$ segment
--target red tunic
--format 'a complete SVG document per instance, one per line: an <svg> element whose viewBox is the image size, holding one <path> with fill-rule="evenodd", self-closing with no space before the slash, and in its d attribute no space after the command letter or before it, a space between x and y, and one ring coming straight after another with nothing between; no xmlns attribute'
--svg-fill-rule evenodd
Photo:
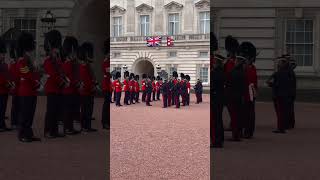
<svg viewBox="0 0 320 180"><path fill-rule="evenodd" d="M109 91L111 94L114 90L113 84L111 78L109 81Z"/></svg>
<svg viewBox="0 0 320 180"><path fill-rule="evenodd" d="M66 95L75 94L79 93L78 92L78 87L77 87L79 83L79 78L77 72L77 68L71 60L65 60L62 64L62 68L66 77L70 80L70 85L67 87L63 88L62 93Z"/></svg>
<svg viewBox="0 0 320 180"><path fill-rule="evenodd" d="M140 92L140 86L138 81L135 81L135 92Z"/></svg>
<svg viewBox="0 0 320 180"><path fill-rule="evenodd" d="M119 80L115 80L114 82L113 80L113 85L114 87L116 92L119 93L117 92L122 92L122 86Z"/></svg>
<svg viewBox="0 0 320 180"><path fill-rule="evenodd" d="M8 65L5 63L0 63L0 71L1 69L0 74L0 94L8 94L9 90L8 83L9 79L8 79L9 77L7 76L8 70Z"/></svg>
<svg viewBox="0 0 320 180"><path fill-rule="evenodd" d="M109 71L109 60L107 59L106 58L103 62L102 66L102 70L104 77L103 75L102 86L102 90L105 92L109 91L112 92L112 86L109 84L111 80L110 81L110 76L108 75Z"/></svg>
<svg viewBox="0 0 320 180"><path fill-rule="evenodd" d="M252 64L253 65L248 65L245 71L246 73L246 85L247 89L245 95L245 99L246 101L250 101L251 100L250 97L250 92L249 85L252 84L253 84L255 90L259 89L258 88L257 79L257 74L256 67Z"/></svg>
<svg viewBox="0 0 320 180"><path fill-rule="evenodd" d="M60 60L57 61L55 65L50 58L51 57L47 57L44 62L44 67L45 73L49 76L45 84L45 90L46 94L58 94L62 92L62 88L61 86L64 82L58 68L62 68L61 66L62 64Z"/></svg>
<svg viewBox="0 0 320 180"><path fill-rule="evenodd" d="M187 89L188 95L190 92L191 86L190 82L187 82Z"/></svg>
<svg viewBox="0 0 320 180"><path fill-rule="evenodd" d="M123 82L124 88L122 89L126 92L127 90L128 92L130 88L129 85L130 87L129 81L125 80Z"/></svg>
<svg viewBox="0 0 320 180"><path fill-rule="evenodd" d="M9 67L9 72L12 83L13 81L15 85L15 87L10 90L10 92L12 95L16 95L17 93L17 87L19 86L19 82L18 75L19 72L17 68L17 61L16 63L15 61L11 63Z"/></svg>
<svg viewBox="0 0 320 180"><path fill-rule="evenodd" d="M80 91L80 95L83 96L89 96L94 95L95 91L94 89L95 87L95 82L94 78L91 73L90 68L88 64L80 64L80 70L79 68L80 74L80 79L83 84L83 86Z"/></svg>
<svg viewBox="0 0 320 180"><path fill-rule="evenodd" d="M160 89L160 82L158 81L157 80L155 85L156 87L156 91L159 91Z"/></svg>
<svg viewBox="0 0 320 180"><path fill-rule="evenodd" d="M18 76L20 83L19 81L19 85L17 89L17 95L20 96L37 96L37 89L38 89L40 84L39 81L39 75L31 70L29 69L27 61L25 58L20 58L17 63L17 68L19 71Z"/></svg>
<svg viewBox="0 0 320 180"><path fill-rule="evenodd" d="M135 92L135 80L130 80L129 82L130 92Z"/></svg>
<svg viewBox="0 0 320 180"><path fill-rule="evenodd" d="M152 89L154 93L156 90L156 85L155 81L152 81Z"/></svg>
<svg viewBox="0 0 320 180"><path fill-rule="evenodd" d="M235 66L235 59L232 58L228 60L224 66L224 70L226 77L228 81L231 81L231 72Z"/></svg>
<svg viewBox="0 0 320 180"><path fill-rule="evenodd" d="M144 91L146 90L146 82L147 81L143 80L141 82L142 86L141 84L141 90Z"/></svg>

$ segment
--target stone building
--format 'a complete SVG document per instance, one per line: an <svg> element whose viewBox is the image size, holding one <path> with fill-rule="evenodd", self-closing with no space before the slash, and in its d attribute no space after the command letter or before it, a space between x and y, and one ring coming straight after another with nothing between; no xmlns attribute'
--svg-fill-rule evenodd
<svg viewBox="0 0 320 180"><path fill-rule="evenodd" d="M213 1L211 12L214 31L220 39L220 47L223 48L224 44L224 38L230 34L236 37L241 41L251 41L257 46L259 55L256 63L260 80L262 80L272 73L273 69L273 59L283 53L288 52L294 56L298 64L296 71L298 78L298 88L316 89L320 88L320 46L319 42L320 34L320 1L306 0L217 0Z"/></svg>
<svg viewBox="0 0 320 180"><path fill-rule="evenodd" d="M49 9L53 13L56 19L55 27L62 32L63 36L70 35L76 36L80 42L89 41L93 42L95 46L95 50L96 60L94 64L98 78L101 79L101 63L104 58L103 53L103 42L109 34L109 2L105 0L0 0L0 34L6 33L9 29L14 27L20 30L27 31L33 33L36 39L36 46L37 50L35 54L36 60L36 64L41 64L44 56L43 45L43 33L41 19Z"/></svg>
<svg viewBox="0 0 320 180"><path fill-rule="evenodd" d="M191 75L191 83L194 83L197 78L203 79L204 85L209 85L209 78L210 74L209 70L210 28L210 0L112 0L111 1L110 10L111 61L111 70L123 71L126 70L140 75L144 73L151 75L156 75L160 70L164 70L170 74L174 71ZM151 36L160 36L163 38L161 47L146 47L146 38ZM174 46L169 48L166 44L168 36L174 38Z"/></svg>

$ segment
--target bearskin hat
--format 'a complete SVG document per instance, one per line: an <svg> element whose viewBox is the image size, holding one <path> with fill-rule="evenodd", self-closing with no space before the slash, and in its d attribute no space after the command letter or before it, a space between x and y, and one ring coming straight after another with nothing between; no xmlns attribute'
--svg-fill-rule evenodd
<svg viewBox="0 0 320 180"><path fill-rule="evenodd" d="M158 77L155 79L160 80L160 76L156 76Z"/></svg>
<svg viewBox="0 0 320 180"><path fill-rule="evenodd" d="M121 73L120 72L116 72L115 77L117 79L121 77Z"/></svg>
<svg viewBox="0 0 320 180"><path fill-rule="evenodd" d="M214 33L212 32L211 31L211 36L209 37L213 38L211 40L212 44L211 48L212 46L212 51L217 51L218 49L218 41Z"/></svg>
<svg viewBox="0 0 320 180"><path fill-rule="evenodd" d="M142 76L143 79L147 78L147 76L148 75L144 74Z"/></svg>
<svg viewBox="0 0 320 180"><path fill-rule="evenodd" d="M135 80L139 80L139 75L135 75Z"/></svg>
<svg viewBox="0 0 320 180"><path fill-rule="evenodd" d="M35 40L32 34L27 32L22 32L18 38L17 42L18 46L18 56L21 57L23 56L24 52L31 51L35 50Z"/></svg>
<svg viewBox="0 0 320 180"><path fill-rule="evenodd" d="M109 39L108 39L104 41L104 54L107 55L110 53L110 43Z"/></svg>
<svg viewBox="0 0 320 180"><path fill-rule="evenodd" d="M177 78L178 76L178 74L175 70L172 75L173 77Z"/></svg>
<svg viewBox="0 0 320 180"><path fill-rule="evenodd" d="M6 45L5 41L1 38L0 39L0 53L6 54L5 53L7 52Z"/></svg>
<svg viewBox="0 0 320 180"><path fill-rule="evenodd" d="M184 73L180 73L181 80L182 79L186 78L185 77Z"/></svg>
<svg viewBox="0 0 320 180"><path fill-rule="evenodd" d="M187 75L185 76L186 80L190 81L190 77L191 76Z"/></svg>
<svg viewBox="0 0 320 180"><path fill-rule="evenodd" d="M19 58L18 57L17 52L17 46L16 41L12 42L11 42L9 46L9 52L10 58L15 59Z"/></svg>
<svg viewBox="0 0 320 180"><path fill-rule="evenodd" d="M134 73L130 73L130 79L134 79L135 76Z"/></svg>
<svg viewBox="0 0 320 180"><path fill-rule="evenodd" d="M129 73L130 72L126 71L124 73L124 78L129 77Z"/></svg>
<svg viewBox="0 0 320 180"><path fill-rule="evenodd" d="M84 42L82 45L82 46L84 49L87 56L88 57L91 59L95 58L94 57L94 47L92 43L88 42Z"/></svg>
<svg viewBox="0 0 320 180"><path fill-rule="evenodd" d="M248 59L249 60L255 61L256 55L256 49L254 45L250 42L243 42L239 47L239 55Z"/></svg>
<svg viewBox="0 0 320 180"><path fill-rule="evenodd" d="M225 42L225 48L228 53L236 53L239 47L239 43L237 39L236 39L230 35L226 37Z"/></svg>
<svg viewBox="0 0 320 180"><path fill-rule="evenodd" d="M56 30L53 30L45 34L44 47L44 48L46 52L50 51L50 49L55 48L61 48L62 42L62 37L60 32Z"/></svg>
<svg viewBox="0 0 320 180"><path fill-rule="evenodd" d="M79 46L76 50L77 50L77 56L79 60L84 61L86 58L85 50L83 46Z"/></svg>
<svg viewBox="0 0 320 180"><path fill-rule="evenodd" d="M78 46L78 41L75 37L71 36L67 36L64 40L62 47L64 56L68 56L69 55L73 52L77 51L79 44Z"/></svg>

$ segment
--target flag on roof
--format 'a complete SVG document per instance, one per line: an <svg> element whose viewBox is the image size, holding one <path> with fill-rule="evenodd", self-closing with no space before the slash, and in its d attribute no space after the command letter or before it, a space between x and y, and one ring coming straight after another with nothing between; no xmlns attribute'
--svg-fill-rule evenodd
<svg viewBox="0 0 320 180"><path fill-rule="evenodd" d="M161 36L158 36L154 37L148 37L146 38L147 42L148 43L146 43L148 47L156 47L161 46L161 40L162 40Z"/></svg>

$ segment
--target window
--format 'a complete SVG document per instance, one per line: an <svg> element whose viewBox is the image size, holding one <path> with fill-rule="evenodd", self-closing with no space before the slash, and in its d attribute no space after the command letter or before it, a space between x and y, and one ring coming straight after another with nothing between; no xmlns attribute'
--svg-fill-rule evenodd
<svg viewBox="0 0 320 180"><path fill-rule="evenodd" d="M172 58L177 56L177 52L173 51L170 51L169 53L169 57Z"/></svg>
<svg viewBox="0 0 320 180"><path fill-rule="evenodd" d="M170 66L169 69L169 73L168 73L170 77L172 75L175 70L177 73L177 68L174 66L168 65Z"/></svg>
<svg viewBox="0 0 320 180"><path fill-rule="evenodd" d="M35 39L36 37L36 32L37 26L36 19L32 19L16 18L18 19L14 19L14 27L21 31L23 31L28 32L32 34Z"/></svg>
<svg viewBox="0 0 320 180"><path fill-rule="evenodd" d="M140 28L141 34L139 35L144 36L148 36L150 33L150 16L148 15L141 15L140 18Z"/></svg>
<svg viewBox="0 0 320 180"><path fill-rule="evenodd" d="M116 37L121 36L122 34L122 17L113 17L113 36Z"/></svg>
<svg viewBox="0 0 320 180"><path fill-rule="evenodd" d="M313 20L299 19L289 19L287 20L286 29L286 45L288 53L291 54L296 61L298 66L306 67L307 66L312 66L313 64L314 43L313 40Z"/></svg>
<svg viewBox="0 0 320 180"><path fill-rule="evenodd" d="M199 71L200 76L200 80L204 83L208 83L208 67L200 67L200 73Z"/></svg>
<svg viewBox="0 0 320 180"><path fill-rule="evenodd" d="M206 12L200 12L199 16L200 24L199 22L200 28L200 32L201 34L205 34L210 33L210 12L208 11Z"/></svg>
<svg viewBox="0 0 320 180"><path fill-rule="evenodd" d="M200 51L199 56L202 57L208 57L208 52L206 51Z"/></svg>
<svg viewBox="0 0 320 180"><path fill-rule="evenodd" d="M170 35L174 35L179 33L179 14L177 13L173 14L169 14L169 21L168 21L169 23L168 28L169 26L168 33Z"/></svg>

